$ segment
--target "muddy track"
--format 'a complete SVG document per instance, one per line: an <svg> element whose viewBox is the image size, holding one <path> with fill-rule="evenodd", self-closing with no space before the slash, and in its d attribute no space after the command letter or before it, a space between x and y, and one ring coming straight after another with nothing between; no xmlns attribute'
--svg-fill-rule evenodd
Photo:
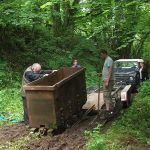
<svg viewBox="0 0 150 150"><path fill-rule="evenodd" d="M22 123L18 124L11 125L7 126L9 125L5 126L6 125L0 126L0 149L4 150L7 149L8 149L8 142L13 142L20 139L21 138L27 136L29 133L29 129L23 124Z"/></svg>
<svg viewBox="0 0 150 150"><path fill-rule="evenodd" d="M109 122L100 120L98 116L96 115L91 116L87 116L80 122L74 126L70 128L65 130L62 134L60 134L53 136L50 134L49 134L46 136L42 136L37 140L33 141L29 141L26 145L26 146L21 147L20 150L83 150L85 146L86 138L84 134L85 130L91 130L98 125L96 124L99 123L100 123L104 125L102 129L102 131L104 134L107 130L111 125L111 124L116 118L119 114L118 112L118 115L114 116L114 118L112 118L108 121ZM24 124L14 124L16 125L8 126L1 126L0 129L0 145L3 145L7 147L7 142L11 142L19 140L19 139L28 135L29 135L30 131Z"/></svg>
<svg viewBox="0 0 150 150"><path fill-rule="evenodd" d="M41 136L39 140L29 142L27 145L28 146L21 147L22 150L83 150L86 140L84 134L85 130L90 130L96 127L97 123L100 123L100 120L97 118L95 119L96 116L88 116L88 117L81 121L80 123L73 127L69 129L67 129L61 134L60 134L53 136L50 134L49 134L46 136ZM0 129L0 145L3 145L7 147L7 142L11 142L19 140L22 137L27 136L30 132L30 130L23 124L14 124L16 125L8 126L1 126ZM104 126L104 131L112 125L110 123L107 123L106 128Z"/></svg>
<svg viewBox="0 0 150 150"><path fill-rule="evenodd" d="M24 148L26 149L35 150L83 150L86 140L84 134L85 130L90 130L94 128L92 127L95 127L99 121L100 120L94 120L94 123L93 120L95 117L96 116L91 116L81 122L74 127L69 129L68 129L61 134L53 136L54 137L48 136L43 138L38 141L32 142L26 147Z"/></svg>

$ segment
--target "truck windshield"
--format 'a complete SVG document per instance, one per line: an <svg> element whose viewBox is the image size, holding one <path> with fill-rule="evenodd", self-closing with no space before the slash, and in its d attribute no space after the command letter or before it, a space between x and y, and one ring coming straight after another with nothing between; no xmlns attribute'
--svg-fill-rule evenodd
<svg viewBox="0 0 150 150"><path fill-rule="evenodd" d="M114 65L115 70L117 71L121 70L120 71L126 70L127 72L127 70L132 71L138 69L138 62L128 61L116 61Z"/></svg>
<svg viewBox="0 0 150 150"><path fill-rule="evenodd" d="M131 62L123 61L125 62L121 61L120 62L118 61L116 62L115 63L115 68L119 68L117 67L122 68L130 68L134 67L138 68L138 63L136 62Z"/></svg>

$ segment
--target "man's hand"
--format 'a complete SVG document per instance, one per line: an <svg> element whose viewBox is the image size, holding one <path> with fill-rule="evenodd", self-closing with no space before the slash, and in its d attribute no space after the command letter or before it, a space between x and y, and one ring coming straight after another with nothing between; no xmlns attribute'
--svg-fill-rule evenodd
<svg viewBox="0 0 150 150"><path fill-rule="evenodd" d="M44 74L43 77L45 77L49 75L50 74Z"/></svg>
<svg viewBox="0 0 150 150"><path fill-rule="evenodd" d="M52 73L58 71L56 70L52 70Z"/></svg>

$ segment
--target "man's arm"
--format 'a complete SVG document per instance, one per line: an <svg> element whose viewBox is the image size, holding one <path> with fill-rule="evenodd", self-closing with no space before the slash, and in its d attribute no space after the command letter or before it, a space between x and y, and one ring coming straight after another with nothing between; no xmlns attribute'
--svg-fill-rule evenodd
<svg viewBox="0 0 150 150"><path fill-rule="evenodd" d="M113 60L109 60L108 64L107 62L108 72L108 78L105 83L105 86L108 87L109 83L110 80L112 75L113 69Z"/></svg>
<svg viewBox="0 0 150 150"><path fill-rule="evenodd" d="M108 78L105 85L108 86L109 84L110 79L112 74L113 69L112 65L110 68L109 66L108 73Z"/></svg>
<svg viewBox="0 0 150 150"><path fill-rule="evenodd" d="M48 74L58 71L56 70L43 70L39 73L44 74Z"/></svg>
<svg viewBox="0 0 150 150"><path fill-rule="evenodd" d="M43 74L31 72L32 71L29 71L25 73L25 77L31 82L40 78L43 77Z"/></svg>
<svg viewBox="0 0 150 150"><path fill-rule="evenodd" d="M40 74L49 74L53 72L53 70L42 70L41 69Z"/></svg>

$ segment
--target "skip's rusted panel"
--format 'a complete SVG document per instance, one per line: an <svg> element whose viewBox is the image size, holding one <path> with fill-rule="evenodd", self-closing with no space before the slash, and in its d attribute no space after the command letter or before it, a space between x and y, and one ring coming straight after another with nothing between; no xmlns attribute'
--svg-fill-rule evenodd
<svg viewBox="0 0 150 150"><path fill-rule="evenodd" d="M56 117L54 101L53 92L49 91L39 91L35 90L37 91L27 91L27 104L29 116L29 125L32 127L38 128L43 125L46 127L48 127L56 125Z"/></svg>
<svg viewBox="0 0 150 150"><path fill-rule="evenodd" d="M87 98L85 80L85 69L81 68L82 69L70 68L63 68L53 73L46 77L40 79L29 84L25 86L24 86L26 93L27 103L29 115L29 125L32 127L39 127L44 125L44 126L48 127L54 125L59 126L74 115L75 114L79 113L81 111L82 107L85 103Z"/></svg>
<svg viewBox="0 0 150 150"><path fill-rule="evenodd" d="M64 122L66 120L72 117L74 115L72 114L77 114L81 112L82 107L85 103L87 98L86 91L85 83L83 79L84 77L84 72L81 72L79 75L74 78L71 79L67 82L61 86L56 90L55 97L55 105L56 109L57 123L60 124Z"/></svg>

